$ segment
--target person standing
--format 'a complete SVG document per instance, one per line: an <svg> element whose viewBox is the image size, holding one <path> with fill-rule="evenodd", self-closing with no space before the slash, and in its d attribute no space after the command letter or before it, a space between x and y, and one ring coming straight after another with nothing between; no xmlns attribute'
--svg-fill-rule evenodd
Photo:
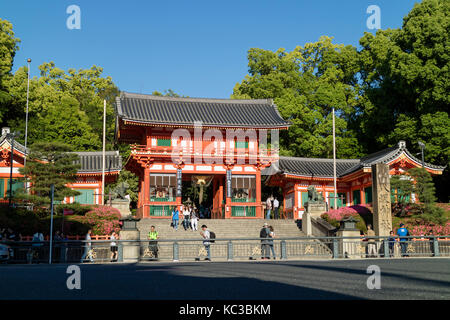
<svg viewBox="0 0 450 320"><path fill-rule="evenodd" d="M184 206L183 209L183 225L185 232L189 227L190 229L190 214L189 210L187 206Z"/></svg>
<svg viewBox="0 0 450 320"><path fill-rule="evenodd" d="M203 244L207 253L207 258L204 259L211 262L210 245L210 240L209 242L210 237L210 233L206 225L202 225L200 235L205 239L203 242Z"/></svg>
<svg viewBox="0 0 450 320"><path fill-rule="evenodd" d="M179 216L179 212L177 207L175 206L172 212L172 221L173 227L176 231L178 230Z"/></svg>
<svg viewBox="0 0 450 320"><path fill-rule="evenodd" d="M152 253L153 257L156 259L158 259L158 244L157 240L159 239L159 235L155 228L155 226L151 226L151 229L148 235L149 245L149 249Z"/></svg>
<svg viewBox="0 0 450 320"><path fill-rule="evenodd" d="M276 256L274 248L274 242L273 240L276 236L274 232L274 228L271 226L269 226L269 236L270 240L269 241L269 246L273 256L273 259L276 260ZM269 257L270 259L270 254Z"/></svg>
<svg viewBox="0 0 450 320"><path fill-rule="evenodd" d="M81 258L80 263L83 263L87 256L89 255L89 258L90 262L94 262L94 260L91 253L92 248L91 235L92 231L93 230L89 229L85 237L84 250L83 254Z"/></svg>
<svg viewBox="0 0 450 320"><path fill-rule="evenodd" d="M266 201L266 219L270 219L271 210L272 208L272 204L271 197L268 197Z"/></svg>
<svg viewBox="0 0 450 320"><path fill-rule="evenodd" d="M110 243L111 257L111 262L117 261L118 259L117 254L118 256L118 246L115 240L118 240L118 235L113 231L110 236L111 244Z"/></svg>
<svg viewBox="0 0 450 320"><path fill-rule="evenodd" d="M405 237L409 236L409 232L407 228L405 227L403 223L402 224L401 222L400 227L397 231L397 235L399 236L401 251L402 257L408 257L407 253L408 245L408 238Z"/></svg>
<svg viewBox="0 0 450 320"><path fill-rule="evenodd" d="M42 248L44 245L44 237L42 233L38 231L33 235L32 241L33 243L32 242L33 251L32 249L33 257L37 260L38 264L41 257L42 249Z"/></svg>
<svg viewBox="0 0 450 320"><path fill-rule="evenodd" d="M269 246L269 240L266 239L269 238L270 230L266 221L260 231L261 245L261 259L270 259Z"/></svg>
<svg viewBox="0 0 450 320"><path fill-rule="evenodd" d="M395 239L394 232L392 231L390 231L390 234L388 239L389 243L389 255L390 257L394 256L394 252L396 240Z"/></svg>
<svg viewBox="0 0 450 320"><path fill-rule="evenodd" d="M376 257L377 253L377 248L376 243L374 238L375 234L374 230L372 230L372 227L369 223L367 226L367 234L366 234L368 241L368 253L367 257Z"/></svg>
<svg viewBox="0 0 450 320"><path fill-rule="evenodd" d="M275 219L279 219L279 214L278 216L279 212L279 202L277 198L275 197L274 201L273 202L274 218Z"/></svg>
<svg viewBox="0 0 450 320"><path fill-rule="evenodd" d="M198 215L197 210L191 207L191 228L193 231L197 231L198 227Z"/></svg>
<svg viewBox="0 0 450 320"><path fill-rule="evenodd" d="M431 256L435 256L434 247L434 238L435 238L431 229L428 234L429 244L430 249L431 253Z"/></svg>

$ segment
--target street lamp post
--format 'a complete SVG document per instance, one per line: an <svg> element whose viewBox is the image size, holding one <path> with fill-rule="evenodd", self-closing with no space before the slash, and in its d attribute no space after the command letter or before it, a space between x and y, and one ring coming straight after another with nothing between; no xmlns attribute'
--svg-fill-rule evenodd
<svg viewBox="0 0 450 320"><path fill-rule="evenodd" d="M25 137L25 152L24 163L24 167L26 166L27 154L26 155L27 146L27 142L28 124L28 119L29 101L29 92L30 74L30 67L31 59L29 58L27 59L28 65L28 73L27 88L27 92L26 111L26 118Z"/></svg>

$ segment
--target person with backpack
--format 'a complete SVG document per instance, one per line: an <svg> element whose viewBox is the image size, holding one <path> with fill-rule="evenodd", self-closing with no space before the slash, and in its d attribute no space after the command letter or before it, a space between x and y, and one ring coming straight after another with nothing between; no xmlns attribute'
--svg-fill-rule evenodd
<svg viewBox="0 0 450 320"><path fill-rule="evenodd" d="M260 232L261 244L261 258L262 260L266 259L270 259L269 244L269 240L266 240L269 238L270 230L267 222L265 222Z"/></svg>
<svg viewBox="0 0 450 320"><path fill-rule="evenodd" d="M397 231L397 235L399 236L401 251L402 258L403 257L408 257L407 253L408 245L408 238L405 238L410 235L408 230L404 225L402 222L400 225L400 227Z"/></svg>
<svg viewBox="0 0 450 320"><path fill-rule="evenodd" d="M214 243L214 241L208 241L212 238L215 238L215 234L212 232L211 232L208 230L206 225L202 225L200 235L205 239L203 242L203 244L206 250L207 254L207 258L204 259L207 261L211 261L210 246L211 243Z"/></svg>

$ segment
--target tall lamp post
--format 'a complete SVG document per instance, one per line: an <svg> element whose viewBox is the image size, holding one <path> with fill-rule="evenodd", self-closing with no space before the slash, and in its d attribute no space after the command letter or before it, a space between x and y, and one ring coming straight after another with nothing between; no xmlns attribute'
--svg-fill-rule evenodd
<svg viewBox="0 0 450 320"><path fill-rule="evenodd" d="M421 148L421 156L422 164L422 168L424 168L424 154L425 144L423 142L419 141L418 143L420 148Z"/></svg>
<svg viewBox="0 0 450 320"><path fill-rule="evenodd" d="M27 59L28 65L28 73L27 88L27 92L26 111L26 118L25 137L25 145L24 143L25 148L24 167L26 166L27 154L26 155L27 146L27 142L28 124L28 120L29 102L29 92L30 74L30 67L31 59L29 58Z"/></svg>

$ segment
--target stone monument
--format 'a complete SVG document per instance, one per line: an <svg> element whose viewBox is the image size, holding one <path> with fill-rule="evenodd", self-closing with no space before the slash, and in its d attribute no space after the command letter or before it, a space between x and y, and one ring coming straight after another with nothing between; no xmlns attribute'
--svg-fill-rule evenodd
<svg viewBox="0 0 450 320"><path fill-rule="evenodd" d="M373 222L375 234L378 236L389 236L389 234L392 229L391 202L391 196L390 183L389 168L388 164L378 163L373 165L372 166L372 188L373 210Z"/></svg>
<svg viewBox="0 0 450 320"><path fill-rule="evenodd" d="M304 204L305 208L305 212L306 214L310 214L311 218L321 217L319 216L327 211L327 209L326 203L324 200L321 194L317 192L317 191L314 186L309 186L307 190L308 190L308 201Z"/></svg>
<svg viewBox="0 0 450 320"><path fill-rule="evenodd" d="M133 218L131 215L126 218L120 220L123 224L120 233L120 240L133 240L135 241L121 241L120 244L122 247L122 261L130 263L138 262L140 255L140 243L136 240L140 240L140 232L137 228L136 224L140 219Z"/></svg>
<svg viewBox="0 0 450 320"><path fill-rule="evenodd" d="M119 210L122 218L125 218L131 215L130 206L130 201L128 197L127 199L126 191L129 187L127 183L123 182L122 182L118 184L118 185L113 191L112 193L113 199L111 202L111 206Z"/></svg>
<svg viewBox="0 0 450 320"><path fill-rule="evenodd" d="M352 217L340 220L340 227L336 234L337 237L351 237L348 239L339 239L339 256L345 258L360 258L364 256L365 252L365 247L361 244L360 235L360 231L356 227L357 220Z"/></svg>

